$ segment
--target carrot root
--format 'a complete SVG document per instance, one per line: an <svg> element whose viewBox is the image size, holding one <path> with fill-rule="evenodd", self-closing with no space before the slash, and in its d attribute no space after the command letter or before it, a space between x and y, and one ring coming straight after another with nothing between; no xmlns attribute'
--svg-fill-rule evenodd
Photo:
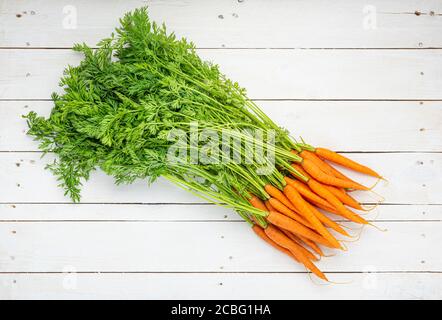
<svg viewBox="0 0 442 320"><path fill-rule="evenodd" d="M359 172L379 178L382 178L378 173L373 170L346 157L328 149L322 148L316 148L315 153L322 158L326 159L332 162L336 163L345 167L353 170Z"/></svg>

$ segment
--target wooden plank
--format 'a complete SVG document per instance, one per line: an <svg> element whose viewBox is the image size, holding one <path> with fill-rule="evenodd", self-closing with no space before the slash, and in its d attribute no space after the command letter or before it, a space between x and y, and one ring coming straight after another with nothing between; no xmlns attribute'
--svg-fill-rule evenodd
<svg viewBox="0 0 442 320"><path fill-rule="evenodd" d="M275 122L288 129L295 136L301 135L307 141L316 145L326 145L333 146L335 150L346 151L416 151L427 152L442 151L442 102L387 101L259 101L258 103L262 108ZM38 144L25 134L28 128L25 120L20 117L32 110L44 116L48 116L53 105L51 101L0 101L0 119L7 119L9 125L0 127L0 151L38 151ZM318 117L329 125L318 126ZM399 125L392 125L392 114L395 120Z"/></svg>
<svg viewBox="0 0 442 320"><path fill-rule="evenodd" d="M298 1L282 0L269 3L263 0L242 2L225 0L219 1L148 1L151 16L155 21L163 22L179 36L185 36L195 42L197 46L221 48L225 47L270 48L280 47L329 48L403 48L442 47L442 37L439 31L442 26L441 12L442 8L440 1L435 0L417 1L413 0L399 1L390 0L356 1L337 0L331 5L320 0L312 1ZM0 47L69 47L78 42L86 42L93 45L102 38L108 36L118 24L118 19L123 13L136 7L146 5L145 1L138 0L122 1L68 1L37 1L26 0L18 2L2 2L0 13ZM75 25L69 23L74 14L78 17Z"/></svg>
<svg viewBox="0 0 442 320"><path fill-rule="evenodd" d="M203 58L218 63L229 77L237 81L244 87L248 89L249 97L255 99L406 99L441 99L442 75L438 66L442 65L442 52L438 50L295 50L216 50L202 49L198 51ZM80 60L81 54L66 50L20 50L0 50L0 84L0 99L48 99L53 91L58 89L59 78L66 64L77 64Z"/></svg>
<svg viewBox="0 0 442 320"><path fill-rule="evenodd" d="M153 222L158 221L238 221L243 220L233 210L226 208L209 204L164 204L160 205L126 204L37 204L39 203L27 204L10 203L8 204L0 204L1 221L86 221L149 221ZM442 219L442 217L437 212L437 206L423 206L414 208L414 206L406 206L401 214L393 215L386 214L386 216L395 216L401 219L406 219L406 217L414 217L417 219ZM388 209L385 211L397 211Z"/></svg>
<svg viewBox="0 0 442 320"><path fill-rule="evenodd" d="M79 272L197 272L271 272L304 271L303 267L266 244L253 233L246 222L103 222L53 222L7 223L0 223L0 233L2 240L0 244L0 272L61 272L70 266ZM317 265L324 271L352 272L365 270L398 272L409 271L442 272L442 256L438 250L428 250L442 241L441 222L382 222L377 225L387 231L382 232L374 228L366 227L359 241L346 243L348 251L334 252L334 257L322 259ZM352 235L360 232L353 229Z"/></svg>
<svg viewBox="0 0 442 320"><path fill-rule="evenodd" d="M377 274L373 273L353 274L333 274L329 276L340 285L315 285L306 274L190 274L148 274L66 274L0 274L0 299L7 299L261 299L265 300L272 299L441 299L442 274L416 273L395 273Z"/></svg>
<svg viewBox="0 0 442 320"><path fill-rule="evenodd" d="M376 169L389 179L389 183L381 181L376 187L375 191L385 197L387 203L410 204L442 204L442 153L357 153L347 155L357 161ZM0 202L69 202L68 198L63 195L63 190L57 187L57 183L53 175L48 171L44 169L45 165L53 161L53 155L48 155L42 159L40 153L13 153L0 153ZM99 171L92 173L90 181L84 184L82 201L96 203L110 202L115 203L177 203L201 202L199 199L161 179L149 188L145 181L139 181L131 185L114 185L112 178ZM354 196L364 202L374 202L378 197L366 192L353 192ZM376 180L357 174L351 173L350 176L367 185L372 185Z"/></svg>
<svg viewBox="0 0 442 320"><path fill-rule="evenodd" d="M55 203L51 204L41 203L24 204L20 203L2 203L0 207L1 216L0 221L5 222L24 221L22 222L41 221L148 221L152 222L159 221L237 221L242 220L237 214L230 209L208 204L163 204L159 205L127 204L63 204ZM384 221L442 221L442 205L381 205L376 209L363 217L369 220Z"/></svg>

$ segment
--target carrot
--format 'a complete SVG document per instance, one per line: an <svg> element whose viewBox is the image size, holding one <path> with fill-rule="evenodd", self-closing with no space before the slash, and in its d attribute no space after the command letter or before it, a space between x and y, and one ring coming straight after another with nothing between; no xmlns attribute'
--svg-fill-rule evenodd
<svg viewBox="0 0 442 320"><path fill-rule="evenodd" d="M298 154L304 159L309 159L313 161L317 167L326 173L337 178L354 182L354 181L341 172L330 165L319 157L314 153L305 149Z"/></svg>
<svg viewBox="0 0 442 320"><path fill-rule="evenodd" d="M273 197L277 199L281 202L286 206L292 210L296 210L296 209L286 197L283 193L283 192L278 189L275 187L269 184L268 183L265 187L266 192Z"/></svg>
<svg viewBox="0 0 442 320"><path fill-rule="evenodd" d="M342 214L335 208L329 205L330 206L323 206L322 204L314 203L314 205L321 209L329 212L334 214L342 216Z"/></svg>
<svg viewBox="0 0 442 320"><path fill-rule="evenodd" d="M314 251L321 256L324 256L324 254L323 252L317 244L311 240L306 238L299 235L298 236L302 242L303 242L308 246Z"/></svg>
<svg viewBox="0 0 442 320"><path fill-rule="evenodd" d="M292 163L291 166L296 170L309 179L311 178L300 165L296 163Z"/></svg>
<svg viewBox="0 0 442 320"><path fill-rule="evenodd" d="M314 226L316 230L336 248L341 248L339 243L322 224L319 220L310 209L307 203L296 190L296 189L289 185L284 188L284 193L293 204L306 219Z"/></svg>
<svg viewBox="0 0 442 320"><path fill-rule="evenodd" d="M345 192L338 188L331 186L324 185L327 189L337 197L342 203L347 205L355 209L362 210L363 210L362 206L352 197Z"/></svg>
<svg viewBox="0 0 442 320"><path fill-rule="evenodd" d="M328 174L344 180L352 181L352 180L330 165L326 162L324 161L314 153L310 151L306 150L303 150L299 155L304 159L309 159L313 161L317 167L321 169L324 172Z"/></svg>
<svg viewBox="0 0 442 320"><path fill-rule="evenodd" d="M311 223L301 216L296 212L288 208L278 200L274 198L270 198L272 199L269 199L269 203L273 206L274 210L285 215L294 220L304 225L309 228L314 229Z"/></svg>
<svg viewBox="0 0 442 320"><path fill-rule="evenodd" d="M296 244L297 244L304 255L309 259L314 261L318 261L319 259L307 249L304 247L303 247L301 242L298 237L297 237L288 231L284 230L285 229L280 229L280 231L281 231Z"/></svg>
<svg viewBox="0 0 442 320"><path fill-rule="evenodd" d="M356 171L379 178L382 178L378 173L373 170L346 157L336 153L328 149L322 148L316 148L315 153L322 158Z"/></svg>
<svg viewBox="0 0 442 320"><path fill-rule="evenodd" d="M249 203L254 207L258 209L260 209L264 211L268 211L264 203L261 199L254 195L251 195L251 198L249 199Z"/></svg>
<svg viewBox="0 0 442 320"><path fill-rule="evenodd" d="M330 204L325 200L317 195L313 192L311 190L307 185L299 181L292 179L288 177L284 177L286 183L290 185L296 189L303 197L311 201L318 203L320 203L325 206L329 206Z"/></svg>
<svg viewBox="0 0 442 320"><path fill-rule="evenodd" d="M293 258L297 261L299 262L299 261L290 251L283 247L282 247L269 238L266 234L263 228L256 224L254 224L252 228L253 231L263 240L278 250L284 253Z"/></svg>
<svg viewBox="0 0 442 320"><path fill-rule="evenodd" d="M264 203L267 209L267 211L275 211L275 210L271 204L270 204L269 200L266 200Z"/></svg>
<svg viewBox="0 0 442 320"><path fill-rule="evenodd" d="M312 230L304 226L298 222L278 212L274 211L270 211L270 212L266 218L268 222L269 222L280 228L287 230L295 234L300 235L322 245L333 248L333 246L324 237Z"/></svg>
<svg viewBox="0 0 442 320"><path fill-rule="evenodd" d="M300 262L304 264L305 267L311 271L320 278L329 281L324 274L305 256L299 248L299 247L293 244L293 241L272 225L269 225L265 230L266 235L275 242L279 245L291 251L294 255Z"/></svg>
<svg viewBox="0 0 442 320"><path fill-rule="evenodd" d="M333 176L327 174L320 170L311 160L307 159L303 159L302 163L302 167L314 178L320 182L330 185L346 188L349 188L361 190L368 190L370 189L358 183L337 178Z"/></svg>
<svg viewBox="0 0 442 320"><path fill-rule="evenodd" d="M350 181L355 182L355 181L348 177L332 166L330 165L326 162L320 158L318 156L318 159L322 161L325 165L329 167L330 172L336 177L341 179Z"/></svg>
<svg viewBox="0 0 442 320"><path fill-rule="evenodd" d="M281 229L284 233L288 233L287 236L288 236L293 240L299 243L299 242L303 243L307 246L309 247L315 252L321 256L324 256L324 254L322 250L320 248L315 242L300 235L296 235L290 232L283 229Z"/></svg>
<svg viewBox="0 0 442 320"><path fill-rule="evenodd" d="M313 206L309 203L307 201L307 204L310 209L317 218L326 226L345 236L349 236L349 234L338 224L320 212Z"/></svg>
<svg viewBox="0 0 442 320"><path fill-rule="evenodd" d="M369 223L364 219L347 208L339 201L339 199L334 196L331 192L318 182L313 179L309 179L308 183L311 189L316 193L324 198L334 206L338 211L341 215L354 222L364 224Z"/></svg>
<svg viewBox="0 0 442 320"><path fill-rule="evenodd" d="M333 213L338 214L340 213L328 202L326 204L312 200L313 203L320 208ZM315 180L309 176L302 168L302 167L297 164L292 163L294 164L290 165L300 172L310 180ZM309 185L309 181L307 181L307 185ZM326 186L321 184L321 186ZM338 188L336 188L340 190L342 189ZM320 196L319 194L316 195ZM312 190L313 191L315 192L316 191ZM311 191L311 186L310 189Z"/></svg>

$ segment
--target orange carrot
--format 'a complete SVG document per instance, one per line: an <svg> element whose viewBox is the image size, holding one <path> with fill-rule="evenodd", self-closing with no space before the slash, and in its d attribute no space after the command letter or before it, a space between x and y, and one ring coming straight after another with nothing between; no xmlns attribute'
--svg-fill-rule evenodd
<svg viewBox="0 0 442 320"><path fill-rule="evenodd" d="M325 205L323 202L319 202L312 200L313 203L320 208L333 213L338 214L340 213L328 202ZM300 172L310 180L315 180L309 176L302 168L302 167L297 164L294 164L293 162L292 167L293 167ZM307 185L309 185L309 183L307 180ZM325 186L323 185L321 184L321 186ZM318 196L320 196L319 193Z"/></svg>
<svg viewBox="0 0 442 320"><path fill-rule="evenodd" d="M284 177L286 183L290 185L296 189L303 197L311 201L318 203L320 203L325 206L329 206L330 204L325 200L317 195L313 192L311 190L307 185L299 181L292 179L288 177Z"/></svg>
<svg viewBox="0 0 442 320"><path fill-rule="evenodd" d="M358 183L346 180L340 179L325 173L321 170L309 159L303 159L302 163L302 167L314 178L320 182L330 185L346 188L349 188L361 190L368 190L370 189Z"/></svg>
<svg viewBox="0 0 442 320"><path fill-rule="evenodd" d="M304 244L310 248L315 252L321 256L325 256L323 252L317 244L311 240L308 239L302 236L294 234L290 232L283 229L281 229L282 231L294 241L295 241L301 244L300 245Z"/></svg>
<svg viewBox="0 0 442 320"><path fill-rule="evenodd" d="M324 254L323 252L317 244L311 240L308 239L299 235L297 235L302 242L303 242L314 251L321 256L324 256Z"/></svg>
<svg viewBox="0 0 442 320"><path fill-rule="evenodd" d="M255 233L256 234L263 240L278 250L284 253L293 258L297 261L299 262L299 261L290 251L283 247L282 247L269 238L266 234L263 228L256 224L254 224L252 228Z"/></svg>
<svg viewBox="0 0 442 320"><path fill-rule="evenodd" d="M266 200L264 203L267 209L267 211L275 211L275 210L271 204L270 204L269 200Z"/></svg>
<svg viewBox="0 0 442 320"><path fill-rule="evenodd" d="M249 200L250 204L254 207L261 210L266 211L268 211L264 203L261 199L254 195L250 195L252 196Z"/></svg>
<svg viewBox="0 0 442 320"><path fill-rule="evenodd" d="M309 203L307 201L307 204L310 209L317 218L326 226L345 236L349 236L349 234L338 224L320 212L313 206Z"/></svg>
<svg viewBox="0 0 442 320"><path fill-rule="evenodd" d="M281 202L286 206L292 210L296 210L296 209L286 197L283 193L283 192L278 189L275 187L269 184L268 183L265 187L266 192L273 197L277 199Z"/></svg>
<svg viewBox="0 0 442 320"><path fill-rule="evenodd" d="M334 246L330 244L328 240L327 240L322 236L314 231L304 226L298 222L280 213L275 211L271 211L266 218L268 222L272 223L280 228L287 230L295 234L300 235L322 245L333 248Z"/></svg>
<svg viewBox="0 0 442 320"><path fill-rule="evenodd" d="M342 214L335 208L329 205L330 206L323 206L322 204L314 203L314 205L321 209L329 212L334 214L342 216Z"/></svg>
<svg viewBox="0 0 442 320"><path fill-rule="evenodd" d="M309 179L312 178L307 173L300 165L296 163L292 163L291 166L300 173Z"/></svg>
<svg viewBox="0 0 442 320"><path fill-rule="evenodd" d="M275 210L273 211L276 211L285 215L309 228L314 229L311 223L308 221L296 211L296 212L288 208L278 200L274 198L270 198L272 199L269 199L269 202Z"/></svg>
<svg viewBox="0 0 442 320"><path fill-rule="evenodd" d="M307 268L320 278L329 281L324 274L305 256L299 248L299 247L293 244L293 241L272 225L269 225L265 230L266 235L275 242L279 245L291 251L295 256Z"/></svg>
<svg viewBox="0 0 442 320"><path fill-rule="evenodd" d="M309 259L314 261L318 261L319 259L307 249L304 247L302 245L301 241L294 235L288 231L284 230L285 229L280 229L280 231L281 231L296 244L297 244L304 255Z"/></svg>
<svg viewBox="0 0 442 320"><path fill-rule="evenodd" d="M330 161L359 172L379 178L382 178L377 172L346 157L336 153L328 149L322 148L316 148L315 153L322 158L326 159Z"/></svg>
<svg viewBox="0 0 442 320"><path fill-rule="evenodd" d="M316 230L336 248L341 248L339 243L322 224L319 220L310 209L307 203L296 190L296 189L289 185L284 188L284 193L293 204L306 219L314 226Z"/></svg>
<svg viewBox="0 0 442 320"><path fill-rule="evenodd" d="M324 185L327 189L337 197L342 203L347 205L355 209L362 210L363 210L362 206L352 197L349 195L344 191L343 191L339 188L333 187L335 186Z"/></svg>
<svg viewBox="0 0 442 320"><path fill-rule="evenodd" d="M324 172L328 174L344 180L352 181L352 180L330 165L326 162L324 161L314 153L310 151L306 150L303 150L299 155L304 159L309 159L313 161L317 167L321 169Z"/></svg>
<svg viewBox="0 0 442 320"><path fill-rule="evenodd" d="M311 189L316 193L324 198L336 208L341 215L352 221L363 224L369 223L364 219L344 206L331 192L318 182L313 179L309 179L308 183Z"/></svg>

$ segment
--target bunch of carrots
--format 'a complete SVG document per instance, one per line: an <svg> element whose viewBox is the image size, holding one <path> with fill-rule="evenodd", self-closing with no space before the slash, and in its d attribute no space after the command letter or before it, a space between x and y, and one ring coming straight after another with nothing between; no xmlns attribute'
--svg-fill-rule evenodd
<svg viewBox="0 0 442 320"><path fill-rule="evenodd" d="M120 21L121 25L111 37L104 39L94 49L83 43L75 46L74 50L83 54L84 58L79 65L67 67L60 82L63 94L53 93L54 107L48 119L31 112L26 116L29 127L28 133L40 141L40 149L46 153L51 152L58 157L48 167L57 177L66 193L74 201L80 201L80 191L83 181L88 179L92 171L98 168L115 178L116 183L131 183L138 179L144 179L151 183L160 177L210 202L231 208L252 226L254 232L271 245L292 257L325 281L325 275L312 263L324 255L321 246L343 250L342 244L333 233L349 236L342 227L327 215L333 214L363 225L369 223L354 211L364 209L350 194L350 190L370 190L347 177L331 165L336 164L378 178L382 177L372 170L332 151L295 141L287 131L277 125L245 94L245 90L222 74L217 66L202 60L198 55L193 44L167 33L165 27L150 21L146 7L126 14ZM177 132L184 133L179 144L187 146L178 162L171 161L170 153L178 145L174 139ZM222 145L219 140L207 146L201 142L207 141L209 131L211 137L225 134L237 141ZM231 152L240 156L242 161L231 161ZM273 136L275 141L263 141L262 136ZM245 145L257 147L251 153ZM264 156L263 149L274 156ZM197 160L191 155L196 153L200 156ZM205 161L201 161L201 154L205 155ZM252 135L252 129L260 134ZM264 175L262 168L268 169Z"/></svg>
<svg viewBox="0 0 442 320"><path fill-rule="evenodd" d="M377 172L346 157L324 148L317 148L311 151L305 149L298 154L303 158L299 163L292 163L293 168L305 177L304 179L297 175L285 176L286 186L281 190L271 185L266 185L265 189L270 196L268 199L262 199L252 194L249 200L254 207L267 212L264 223L256 220L252 227L253 231L263 240L278 250L293 258L322 279L328 281L327 277L318 268L312 261L318 261L324 254L320 246L336 249L343 249L342 245L329 230L332 230L344 236L350 236L339 224L329 218L325 213L332 213L356 223L364 225L368 223L365 219L351 209L364 210L360 203L347 192L354 190L369 190L369 188L354 181L343 174L330 164L330 162L358 172L378 178L382 178Z"/></svg>

